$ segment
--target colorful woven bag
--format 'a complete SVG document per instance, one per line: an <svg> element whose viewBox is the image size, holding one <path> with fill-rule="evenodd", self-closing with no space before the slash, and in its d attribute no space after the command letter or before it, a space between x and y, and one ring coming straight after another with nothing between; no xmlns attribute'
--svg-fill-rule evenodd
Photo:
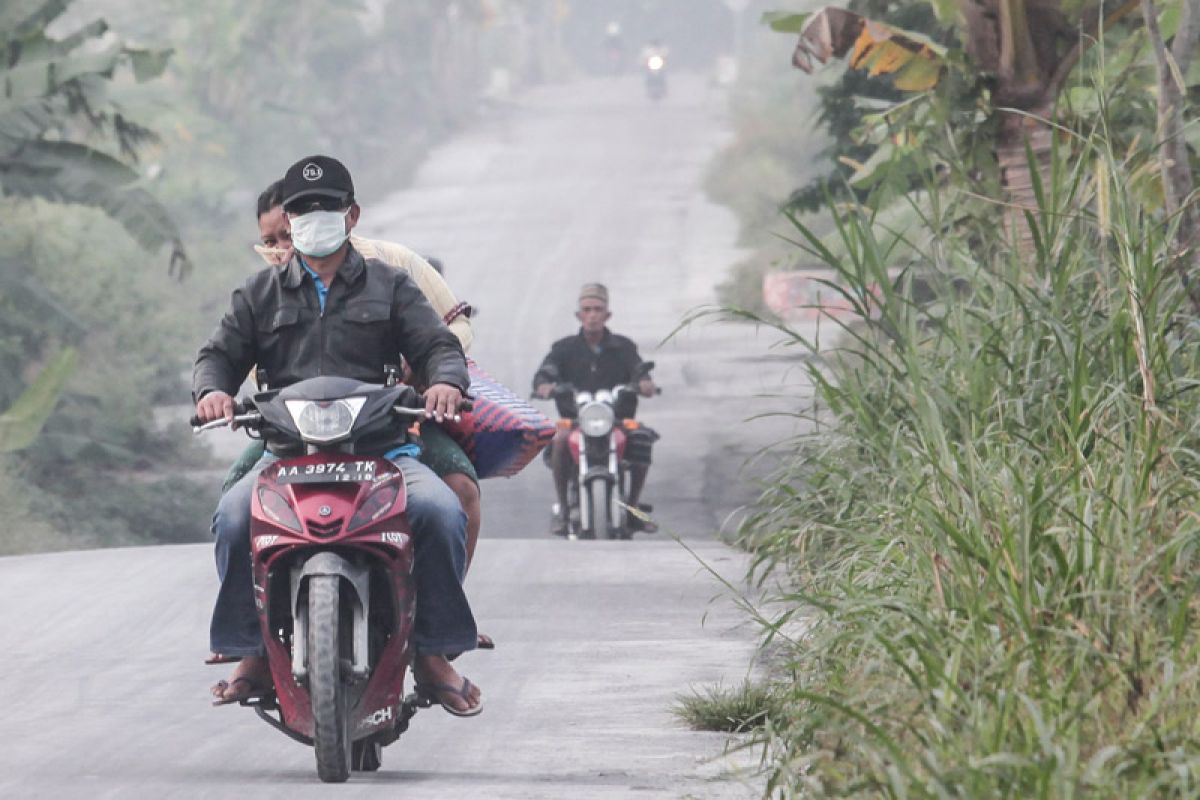
<svg viewBox="0 0 1200 800"><path fill-rule="evenodd" d="M552 439L555 431L555 424L520 397L486 373L472 359L468 360L473 411L463 414L459 423L442 423L445 429L463 449L481 479L493 477L510 477L520 472Z"/></svg>

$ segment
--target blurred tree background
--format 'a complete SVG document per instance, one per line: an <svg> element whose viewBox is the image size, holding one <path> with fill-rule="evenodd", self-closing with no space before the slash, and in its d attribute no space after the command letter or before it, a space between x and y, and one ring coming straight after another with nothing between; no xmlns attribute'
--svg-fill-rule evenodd
<svg viewBox="0 0 1200 800"><path fill-rule="evenodd" d="M181 474L214 467L184 432L190 361L236 284L261 264L249 246L255 241L254 206L258 192L303 154L325 151L344 159L359 181L359 196L369 203L402 186L431 145L525 82L542 79L563 57L556 45L571 7L559 0L290 0L134 3L129 0L7 0L0 9L4 96L0 98L0 503L9 519L0 537L0 554L80 547L205 540L218 481L190 482Z"/></svg>

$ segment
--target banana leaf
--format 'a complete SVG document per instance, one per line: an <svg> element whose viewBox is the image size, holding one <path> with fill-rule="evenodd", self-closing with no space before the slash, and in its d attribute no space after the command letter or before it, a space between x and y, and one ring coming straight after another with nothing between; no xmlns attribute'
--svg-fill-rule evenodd
<svg viewBox="0 0 1200 800"><path fill-rule="evenodd" d="M56 355L8 410L0 415L0 453L11 453L27 448L35 441L53 410L64 385L74 370L78 352L73 348L65 348Z"/></svg>

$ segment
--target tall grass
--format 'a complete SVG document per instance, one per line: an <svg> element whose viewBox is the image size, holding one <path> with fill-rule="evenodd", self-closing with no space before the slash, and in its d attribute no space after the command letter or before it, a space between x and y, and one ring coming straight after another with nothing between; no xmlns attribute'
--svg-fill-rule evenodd
<svg viewBox="0 0 1200 800"><path fill-rule="evenodd" d="M907 237L918 256L898 281L885 236L859 208L836 212L839 246L829 248L797 222L796 244L826 262L864 317L845 327L841 350L828 366L811 371L817 389L816 428L764 496L763 510L744 528L760 577L787 578L767 637L786 651L785 710L759 735L771 758L770 792L778 797L862 794L890 797L1029 798L1200 796L1200 691L1196 620L1200 532L1196 512L1200 483L1200 334L1170 268L1165 224L1133 202L1125 188L1145 174L1150 153L1116 155L1102 127L1056 158L1053 178L1038 187L1039 209L1030 215L1036 253L986 247L990 231L963 221L953 192L931 190L919 204L923 228Z"/></svg>

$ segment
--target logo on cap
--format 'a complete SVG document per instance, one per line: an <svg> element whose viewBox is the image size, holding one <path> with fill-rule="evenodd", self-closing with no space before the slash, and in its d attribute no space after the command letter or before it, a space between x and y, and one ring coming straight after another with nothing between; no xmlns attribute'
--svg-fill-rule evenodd
<svg viewBox="0 0 1200 800"><path fill-rule="evenodd" d="M302 177L306 180L311 182L319 180L323 174L323 170L317 164L310 162L304 166L302 173Z"/></svg>

